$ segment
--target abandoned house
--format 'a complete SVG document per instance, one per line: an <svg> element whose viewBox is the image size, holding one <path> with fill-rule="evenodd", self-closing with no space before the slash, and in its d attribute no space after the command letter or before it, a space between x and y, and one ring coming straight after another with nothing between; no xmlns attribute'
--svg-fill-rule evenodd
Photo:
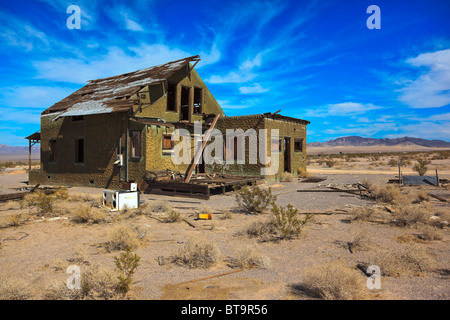
<svg viewBox="0 0 450 320"><path fill-rule="evenodd" d="M200 146L208 129L213 127L225 133L226 129L279 129L279 138L268 145L268 154L278 154L279 166L277 173L263 178L273 179L286 171L296 175L299 168L306 169L306 127L309 121L283 116L277 113L226 117L222 109L194 68L200 59L198 55L121 75L90 81L82 88L42 112L41 117L41 131L26 138L32 143L41 142L40 169L29 171L29 184L38 184L92 186L106 188L121 188L125 182L170 179L174 179L176 175L183 178L194 173L194 179L198 184L201 173L211 177L221 175L236 176L234 181L240 181L244 177L262 178L260 171L261 164L238 163L232 164L206 164L200 160L203 148L199 147L200 159L198 166L185 163L177 164L172 160L176 142L173 136L176 129L185 129L191 133L192 158L195 150L194 145ZM202 123L202 134L194 134L194 123ZM245 156L247 160L249 156L251 141L245 144Z"/></svg>

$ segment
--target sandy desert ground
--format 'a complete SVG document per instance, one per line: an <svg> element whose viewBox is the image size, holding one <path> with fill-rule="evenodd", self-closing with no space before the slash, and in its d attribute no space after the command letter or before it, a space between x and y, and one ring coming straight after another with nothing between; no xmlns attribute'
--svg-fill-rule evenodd
<svg viewBox="0 0 450 320"><path fill-rule="evenodd" d="M394 178L398 169L384 164L390 159L381 157L375 160L360 159L350 162L337 158L332 168L311 158L308 170L310 175L325 177L324 181L307 183L297 179L287 182L274 181L259 186L264 190L270 189L277 198L276 203L280 208L291 204L299 210L298 218L303 219L306 213L313 213L313 217L304 227L298 237L282 240L272 233L261 232L261 236L253 237L248 233L273 218L270 208L263 214L246 214L238 210L234 193L212 196L210 201L143 194L141 209L115 213L99 207L102 189L68 187L68 198L53 201L53 211L40 214L37 207L19 201L0 203L0 298L5 299L55 299L74 298L66 287L68 265L78 265L82 275L95 274L97 280L91 280L92 291L82 298L171 299L266 299L270 300L325 299L449 299L450 287L450 254L448 226L450 190L448 186L394 187L394 200L368 198L344 192L318 192L328 185L346 186L360 182L385 188L388 180ZM127 295L116 295L110 284L116 281L117 268L113 260L125 251L113 247L119 233L122 242L132 244L132 251L141 258ZM211 245L217 249L213 264L206 268L196 268L173 258L184 252L192 239L196 239L206 246ZM7 193L26 186L27 174L19 168L12 168L0 173L0 193ZM381 268L381 289L371 290L367 287L368 276L364 271L376 262ZM431 173L438 166L441 178L450 178L450 159L436 159L429 165ZM173 223L165 222L171 211L178 212L182 220ZM88 207L91 215L85 221L80 221L80 209ZM196 215L202 212L211 213L212 220L199 220ZM327 288L326 294L318 288L321 284ZM97 267L106 271L99 277ZM406 221L404 227L399 221Z"/></svg>

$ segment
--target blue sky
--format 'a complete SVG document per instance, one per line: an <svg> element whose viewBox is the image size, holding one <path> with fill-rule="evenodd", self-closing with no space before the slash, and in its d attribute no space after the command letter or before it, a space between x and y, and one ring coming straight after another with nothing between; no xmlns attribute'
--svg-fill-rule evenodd
<svg viewBox="0 0 450 320"><path fill-rule="evenodd" d="M283 110L281 114L309 120L308 142L323 141L346 135L357 135L376 138L409 136L450 140L450 1L403 1L357 0L335 1L132 1L58 0L12 1L0 0L0 144L21 146L28 143L22 138L40 129L39 116L42 111L84 85L86 81L128 72L197 54L202 58L196 69L228 116ZM70 15L66 11L69 4L81 7L81 29L68 29L66 23ZM377 5L381 11L381 29L369 29L365 23L372 14L365 12L370 5Z"/></svg>

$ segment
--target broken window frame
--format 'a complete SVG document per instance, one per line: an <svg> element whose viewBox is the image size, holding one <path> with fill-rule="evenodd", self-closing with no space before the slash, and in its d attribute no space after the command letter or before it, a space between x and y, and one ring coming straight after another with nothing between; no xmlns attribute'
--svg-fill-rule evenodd
<svg viewBox="0 0 450 320"><path fill-rule="evenodd" d="M197 115L201 115L203 111L203 88L194 86L193 91L193 109L192 113ZM197 93L199 92L200 97L197 96ZM197 101L197 105L196 103Z"/></svg>
<svg viewBox="0 0 450 320"><path fill-rule="evenodd" d="M161 145L163 155L164 154L172 154L172 153L174 149L174 141L172 138L173 134L163 134L162 136L162 140ZM165 141L169 141L170 138L170 147L166 145L165 146Z"/></svg>
<svg viewBox="0 0 450 320"><path fill-rule="evenodd" d="M57 140L55 139L50 139L49 144L49 162L56 162L57 160Z"/></svg>
<svg viewBox="0 0 450 320"><path fill-rule="evenodd" d="M304 139L300 138L295 138L294 141L294 152L303 152L303 145Z"/></svg>
<svg viewBox="0 0 450 320"><path fill-rule="evenodd" d="M178 112L178 87L179 87L177 83L169 82L168 81L167 88L167 94L166 101L167 99L166 107L166 111L169 112ZM170 90L174 88L174 91Z"/></svg>
<svg viewBox="0 0 450 320"><path fill-rule="evenodd" d="M140 130L133 130L131 131L130 132L130 138L129 136L130 142L130 158L135 159L141 159L142 157L142 131Z"/></svg>

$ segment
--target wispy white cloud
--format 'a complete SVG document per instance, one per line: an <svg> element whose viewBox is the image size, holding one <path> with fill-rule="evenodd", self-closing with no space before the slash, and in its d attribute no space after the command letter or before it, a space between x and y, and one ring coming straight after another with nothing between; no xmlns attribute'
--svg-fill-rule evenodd
<svg viewBox="0 0 450 320"><path fill-rule="evenodd" d="M355 116L364 114L369 111L373 110L382 109L382 107L374 105L370 103L363 103L347 102L343 102L345 103L330 104L312 109L308 110L307 109L303 116L312 117L342 116L346 117L351 116Z"/></svg>
<svg viewBox="0 0 450 320"><path fill-rule="evenodd" d="M131 9L123 5L117 5L112 7L108 10L114 14L110 14L110 18L116 21L120 28L125 29L131 31L143 32L144 30L143 26L138 22L138 18L136 16L131 10Z"/></svg>
<svg viewBox="0 0 450 320"><path fill-rule="evenodd" d="M243 94L248 94L263 93L268 91L271 89L262 87L259 83L256 83L250 86L243 86L239 88L239 91Z"/></svg>
<svg viewBox="0 0 450 320"><path fill-rule="evenodd" d="M189 56L192 54L179 49L160 44L149 45L145 44L136 47L130 47L127 52L121 48L113 47L108 48L106 54L99 55L92 59L84 58L51 58L47 60L34 61L33 64L37 71L37 78L55 81L82 84L89 80L107 77L141 69Z"/></svg>
<svg viewBox="0 0 450 320"><path fill-rule="evenodd" d="M37 47L44 49L48 47L49 43L48 39L45 33L40 30L28 21L22 19L18 17L0 11L0 21L2 21L2 25L0 29L0 39L3 39L2 43L5 45L22 48L29 51Z"/></svg>
<svg viewBox="0 0 450 320"><path fill-rule="evenodd" d="M24 108L28 109L33 108L44 110L67 96L76 90L72 88L62 87L36 86L16 86L14 87L3 88L3 89L0 95L0 105L9 108L13 108L22 110Z"/></svg>
<svg viewBox="0 0 450 320"><path fill-rule="evenodd" d="M428 69L417 78L411 81L407 79L403 81L405 85L401 90L400 100L412 108L435 108L444 106L450 104L450 49L447 49L433 52L423 53L413 58L408 59L407 63L417 68L422 67Z"/></svg>
<svg viewBox="0 0 450 320"><path fill-rule="evenodd" d="M218 75L214 75L209 78L207 82L215 84L230 83L243 83L248 82L254 79L257 75L252 70L262 65L262 53L258 53L253 59L247 59L240 64L238 70L229 72L228 74L222 76Z"/></svg>

